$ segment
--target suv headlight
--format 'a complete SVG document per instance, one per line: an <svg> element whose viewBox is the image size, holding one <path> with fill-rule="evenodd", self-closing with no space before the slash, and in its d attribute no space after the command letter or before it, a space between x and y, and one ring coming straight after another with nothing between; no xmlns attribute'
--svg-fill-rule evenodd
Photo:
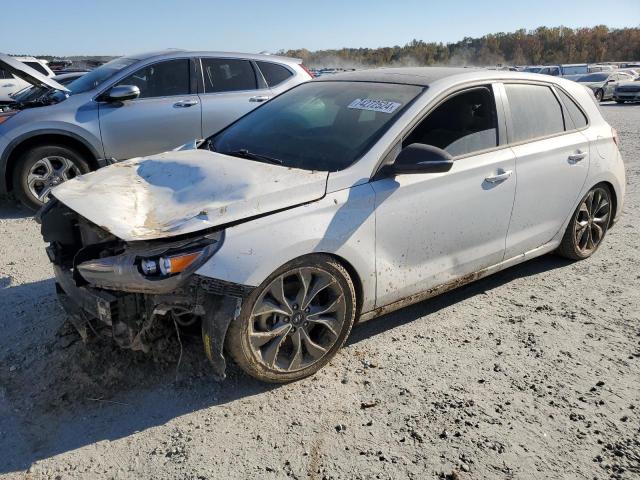
<svg viewBox="0 0 640 480"><path fill-rule="evenodd" d="M18 113L20 111L15 110L11 110L6 112L0 113L0 125L2 124Z"/></svg>
<svg viewBox="0 0 640 480"><path fill-rule="evenodd" d="M145 293L168 293L182 285L192 273L205 263L222 245L225 231L219 231L202 237L157 245L147 242L129 246L121 254L85 261L76 266L79 275L92 286L108 289Z"/></svg>

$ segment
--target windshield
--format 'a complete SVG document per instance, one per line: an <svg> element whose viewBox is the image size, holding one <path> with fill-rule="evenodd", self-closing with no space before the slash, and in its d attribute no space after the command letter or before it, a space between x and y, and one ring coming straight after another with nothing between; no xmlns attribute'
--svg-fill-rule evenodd
<svg viewBox="0 0 640 480"><path fill-rule="evenodd" d="M139 60L123 57L111 61L103 65L75 80L67 85L66 86L71 92L73 94L83 93L96 87L123 69L133 64Z"/></svg>
<svg viewBox="0 0 640 480"><path fill-rule="evenodd" d="M290 167L309 170L338 171L346 168L359 159L393 123L398 116L425 88L419 86L362 82L338 82L305 83L277 97L250 113L210 139L210 148L217 152L277 163Z"/></svg>
<svg viewBox="0 0 640 480"><path fill-rule="evenodd" d="M592 74L583 76L577 79L578 82L598 82L605 81L609 77L609 73L595 73L597 74Z"/></svg>

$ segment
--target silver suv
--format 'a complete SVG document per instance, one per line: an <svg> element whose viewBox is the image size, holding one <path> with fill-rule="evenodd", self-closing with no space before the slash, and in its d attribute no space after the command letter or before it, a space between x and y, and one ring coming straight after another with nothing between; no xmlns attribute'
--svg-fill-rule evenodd
<svg viewBox="0 0 640 480"><path fill-rule="evenodd" d="M37 86L50 88L50 92L34 101L15 105L12 110L0 113L0 194L12 193L27 206L36 210L46 202L53 187L71 178L119 160L167 151L189 142L212 135L273 96L312 78L300 60L278 56L172 50L118 58L63 86L8 56L0 54L0 67Z"/></svg>

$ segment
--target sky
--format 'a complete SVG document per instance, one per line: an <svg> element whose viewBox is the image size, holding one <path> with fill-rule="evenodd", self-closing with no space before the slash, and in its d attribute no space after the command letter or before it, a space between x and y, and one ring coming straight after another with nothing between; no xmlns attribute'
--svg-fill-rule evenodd
<svg viewBox="0 0 640 480"><path fill-rule="evenodd" d="M187 49L254 52L307 48L311 50L347 47L372 47L402 45L414 39L447 43L491 33L515 31L520 28L533 29L539 26L553 26L582 27L603 24L614 28L640 26L640 0L535 0L531 1L429 0L321 0L312 2L305 0L260 1L252 0L108 0L30 0L22 5L12 0L3 6L0 30L0 52L12 54L49 55L119 55L173 47Z"/></svg>

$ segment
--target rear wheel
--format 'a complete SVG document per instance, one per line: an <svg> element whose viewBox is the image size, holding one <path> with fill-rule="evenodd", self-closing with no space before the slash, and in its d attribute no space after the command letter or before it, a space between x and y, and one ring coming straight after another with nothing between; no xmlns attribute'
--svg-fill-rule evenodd
<svg viewBox="0 0 640 480"><path fill-rule="evenodd" d="M580 203L573 216L568 226L558 251L559 254L568 258L578 260L590 257L600 246L609 226L612 213L611 193L607 187L600 185L590 190Z"/></svg>
<svg viewBox="0 0 640 480"><path fill-rule="evenodd" d="M595 92L595 97L598 102L602 102L604 94L603 90L600 89Z"/></svg>
<svg viewBox="0 0 640 480"><path fill-rule="evenodd" d="M355 287L347 271L335 260L329 256L313 254L290 262L276 271L251 293L243 304L240 315L230 326L226 342L227 350L239 366L250 375L262 381L281 383L297 380L313 374L330 361L346 340L354 322L356 313Z"/></svg>
<svg viewBox="0 0 640 480"><path fill-rule="evenodd" d="M24 205L33 210L39 209L49 200L51 191L56 186L63 182L90 171L89 164L75 151L65 146L38 146L27 151L18 162L13 173L13 185L15 195Z"/></svg>

